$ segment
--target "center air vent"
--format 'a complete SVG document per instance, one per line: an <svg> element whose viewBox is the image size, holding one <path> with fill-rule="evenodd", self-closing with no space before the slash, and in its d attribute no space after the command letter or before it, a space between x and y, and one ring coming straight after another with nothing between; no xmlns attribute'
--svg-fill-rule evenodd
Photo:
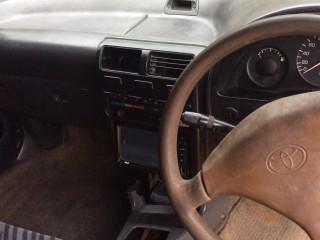
<svg viewBox="0 0 320 240"><path fill-rule="evenodd" d="M148 69L148 74L151 75L166 77L174 78L178 78L194 57L194 56L190 54L186 54L167 52L151 52L149 60Z"/></svg>

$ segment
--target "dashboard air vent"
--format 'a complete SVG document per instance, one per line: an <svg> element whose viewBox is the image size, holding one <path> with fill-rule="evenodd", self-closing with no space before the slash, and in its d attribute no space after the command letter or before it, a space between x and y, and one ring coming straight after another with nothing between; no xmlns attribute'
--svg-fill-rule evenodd
<svg viewBox="0 0 320 240"><path fill-rule="evenodd" d="M193 55L189 54L176 53L168 52L151 52L149 59L148 70L148 74L151 75L166 77L174 78L178 78L194 57Z"/></svg>

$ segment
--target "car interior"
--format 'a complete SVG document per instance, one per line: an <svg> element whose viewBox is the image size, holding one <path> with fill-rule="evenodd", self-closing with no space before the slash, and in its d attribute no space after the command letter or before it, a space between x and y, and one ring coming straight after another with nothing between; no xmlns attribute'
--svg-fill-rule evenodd
<svg viewBox="0 0 320 240"><path fill-rule="evenodd" d="M67 240L169 240L250 239L297 240L320 239L320 162L319 132L320 105L320 1L316 0L152 0L119 0L115 1L99 0L0 0L0 240L62 239Z"/></svg>

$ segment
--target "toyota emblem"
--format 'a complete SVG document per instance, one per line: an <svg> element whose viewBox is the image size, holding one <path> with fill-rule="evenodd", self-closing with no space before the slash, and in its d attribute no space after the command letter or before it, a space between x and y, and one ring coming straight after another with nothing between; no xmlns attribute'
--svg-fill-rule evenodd
<svg viewBox="0 0 320 240"><path fill-rule="evenodd" d="M266 164L269 171L276 174L289 174L294 172L302 168L306 162L307 158L307 154L305 150L302 147L294 145L289 145L278 148L272 152L271 152L267 158Z"/></svg>

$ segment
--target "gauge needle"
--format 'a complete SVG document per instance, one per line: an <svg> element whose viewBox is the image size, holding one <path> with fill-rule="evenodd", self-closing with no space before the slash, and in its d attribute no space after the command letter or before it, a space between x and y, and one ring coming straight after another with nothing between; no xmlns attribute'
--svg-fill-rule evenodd
<svg viewBox="0 0 320 240"><path fill-rule="evenodd" d="M319 63L310 68L303 73L304 74L310 71L319 66L320 66L320 61Z"/></svg>

